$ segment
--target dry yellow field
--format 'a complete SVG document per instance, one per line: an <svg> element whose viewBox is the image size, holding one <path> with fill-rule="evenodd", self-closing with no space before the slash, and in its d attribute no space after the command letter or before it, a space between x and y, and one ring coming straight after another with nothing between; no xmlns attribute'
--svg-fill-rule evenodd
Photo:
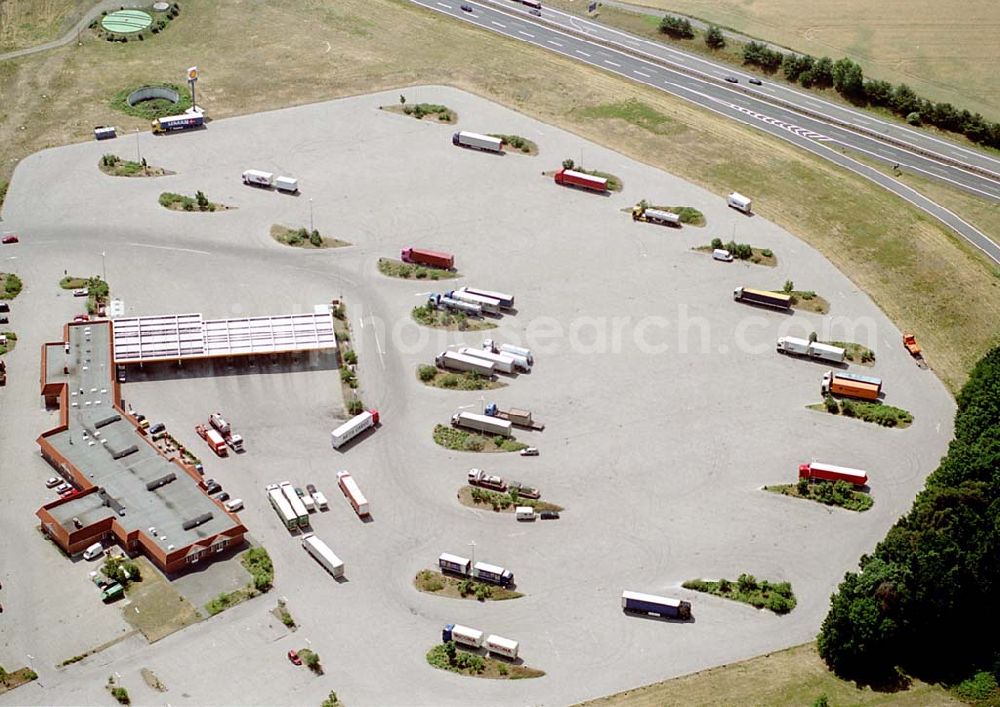
<svg viewBox="0 0 1000 707"><path fill-rule="evenodd" d="M121 115L108 106L117 90L146 82L181 81L195 51L201 75L199 102L213 119L417 84L450 84L504 104L677 175L721 195L734 189L753 195L762 217L777 222L822 252L872 298L900 327L917 331L934 371L955 391L974 362L1000 339L1000 273L937 223L890 194L784 142L726 120L657 91L421 9L404 0L282 0L186 0L183 11L166 32L142 42L111 44L95 40L0 64L0 182L8 178L18 160L42 148L91 139L94 125L114 124L126 130L149 130L146 121ZM800 194L822 192L823 199L801 199Z"/></svg>
<svg viewBox="0 0 1000 707"><path fill-rule="evenodd" d="M88 8L94 5L93 1L83 0L0 0L0 53L23 48L55 39L67 31Z"/></svg>
<svg viewBox="0 0 1000 707"><path fill-rule="evenodd" d="M992 120L1000 120L1000 86L994 78L995 68L1000 62L1000 4L992 0L965 0L959 4L932 0L886 0L877 3L864 0L841 0L837 2L803 2L799 0L624 0L630 4L680 12L725 26L802 52L837 59L846 55L861 64L866 75L898 83L907 83L921 95L980 113Z"/></svg>

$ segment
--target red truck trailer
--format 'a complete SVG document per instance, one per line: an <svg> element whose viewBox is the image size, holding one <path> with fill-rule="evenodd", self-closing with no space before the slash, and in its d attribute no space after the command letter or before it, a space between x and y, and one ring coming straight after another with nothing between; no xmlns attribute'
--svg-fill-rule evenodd
<svg viewBox="0 0 1000 707"><path fill-rule="evenodd" d="M401 250L400 258L403 262L423 265L450 270L454 268L454 255L425 249L409 247Z"/></svg>
<svg viewBox="0 0 1000 707"><path fill-rule="evenodd" d="M228 450L225 442L221 434L215 429L201 425L196 425L195 429L198 435L203 438L217 455L217 456L224 457L228 456Z"/></svg>
<svg viewBox="0 0 1000 707"><path fill-rule="evenodd" d="M585 173L564 169L557 172L554 176L554 180L556 184L568 186L573 186L601 193L608 191L608 179L597 177Z"/></svg>
<svg viewBox="0 0 1000 707"><path fill-rule="evenodd" d="M856 486L865 486L869 480L866 471L815 462L807 464L800 464L799 469L799 477L811 480L837 481L842 480Z"/></svg>

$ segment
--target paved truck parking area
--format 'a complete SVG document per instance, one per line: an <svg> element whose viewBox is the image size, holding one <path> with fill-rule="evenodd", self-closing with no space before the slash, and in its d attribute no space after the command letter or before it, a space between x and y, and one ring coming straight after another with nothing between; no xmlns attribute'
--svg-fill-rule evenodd
<svg viewBox="0 0 1000 707"><path fill-rule="evenodd" d="M4 206L4 229L19 233L22 242L1 252L0 270L15 270L26 283L9 316L20 341L8 358L8 386L0 391L0 446L3 450L0 533L23 553L1 553L0 663L9 669L32 662L42 680L0 697L0 703L73 704L102 701L107 674L118 672L136 702L183 704L317 704L332 689L349 704L567 704L812 640L837 583L908 506L950 441L953 400L932 372L919 369L900 344L900 333L876 306L828 261L778 226L725 207L725 195L713 193L455 88L407 88L407 100L447 104L459 113L457 127L377 110L398 101L397 91L213 122L203 131L157 137L147 134L47 150L25 159L17 169ZM57 282L64 274L101 274L129 315L200 312L211 318L304 311L341 296L348 305L363 401L381 412L382 427L340 451L331 450L329 432L345 417L338 373L321 354L286 364L130 372L121 394L202 457L206 473L246 505L239 518L275 560L275 590L151 645L134 636L66 669L55 664L123 633L119 607L100 605L79 562L68 562L37 530L34 516L50 472L33 439L53 423L38 394L38 352L81 307ZM546 430L515 435L541 450L539 458L450 452L434 444L430 431L460 408L478 412L484 394L427 388L415 378L416 368L453 343L479 346L485 337L532 347L536 366L484 400L532 410ZM823 339L850 339L876 349L876 367L849 369L883 377L887 403L912 411L915 424L900 431L809 410L827 366L774 353L775 337L815 332ZM514 293L518 312L487 332L437 332L413 324L409 310L450 283L386 279L375 264L410 244L455 253L462 283ZM520 640L523 662L548 674L538 680L481 681L432 669L423 657L450 621ZM524 599L484 604L418 594L411 580L445 551L513 569ZM762 485L793 482L798 464L814 459L868 470L875 506L863 515L759 491ZM539 486L545 498L568 508L559 521L517 525L512 516L465 508L455 498L470 466ZM331 509L312 515L313 528L346 563L346 582L334 582L283 527L264 496L265 484L318 485ZM792 583L799 606L785 617L679 588L689 578L735 577L743 572ZM779 288L787 279L830 300L831 315L777 313L732 302L733 287ZM694 621L678 623L625 616L618 599L623 588L690 600ZM556 186L546 175L567 158L622 177L625 191L602 196ZM495 156L451 146L451 133L456 130L523 135L539 144L540 156ZM641 200L700 208L709 226L675 229L635 222L623 210ZM247 453L218 460L193 430L218 409L244 438ZM734 238L775 252L777 268L718 262L690 248ZM269 237L270 225L308 226L311 217L322 234L350 241L351 248L305 251L279 245ZM147 180L101 175L96 163L106 151L133 158L137 147L149 163L177 174ZM210 214L171 212L156 203L160 192L196 192L236 209ZM295 176L303 192L293 196L243 186L239 174L250 167ZM373 522L361 523L335 484L339 469L350 470L371 502ZM319 679L284 659L288 649L308 646L319 652L327 673ZM282 595L301 628L290 634L268 612ZM150 667L171 691L153 693L138 675Z"/></svg>

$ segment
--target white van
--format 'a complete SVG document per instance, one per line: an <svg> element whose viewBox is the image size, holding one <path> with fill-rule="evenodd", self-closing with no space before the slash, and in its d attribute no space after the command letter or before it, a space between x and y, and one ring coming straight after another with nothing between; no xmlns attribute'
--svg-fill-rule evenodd
<svg viewBox="0 0 1000 707"><path fill-rule="evenodd" d="M733 258L732 254L728 250L722 249L714 249L712 255L715 260L726 262L732 262Z"/></svg>
<svg viewBox="0 0 1000 707"><path fill-rule="evenodd" d="M515 516L517 521L531 521L535 520L535 512L533 508L529 506L517 506L515 509Z"/></svg>
<svg viewBox="0 0 1000 707"><path fill-rule="evenodd" d="M237 498L225 501L223 505L227 511L233 513L243 509L244 505L242 499Z"/></svg>
<svg viewBox="0 0 1000 707"><path fill-rule="evenodd" d="M93 544L86 549L83 554L83 558L89 561L101 557L104 553L104 548L101 542Z"/></svg>

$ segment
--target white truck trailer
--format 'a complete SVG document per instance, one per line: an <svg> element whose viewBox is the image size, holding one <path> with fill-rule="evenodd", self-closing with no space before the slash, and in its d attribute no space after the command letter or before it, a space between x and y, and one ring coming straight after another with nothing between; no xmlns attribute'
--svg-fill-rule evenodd
<svg viewBox="0 0 1000 707"><path fill-rule="evenodd" d="M278 176L274 182L274 186L277 190L289 193L299 193L298 179L285 176Z"/></svg>
<svg viewBox="0 0 1000 707"><path fill-rule="evenodd" d="M493 376L495 368L495 363L480 357L470 356L463 353L448 351L444 351L436 357L435 362L439 368L461 371L467 371L474 372L489 377Z"/></svg>
<svg viewBox="0 0 1000 707"><path fill-rule="evenodd" d="M453 134L452 139L453 145L498 153L502 152L502 147L503 143L502 139L490 136L467 131L461 131Z"/></svg>
<svg viewBox="0 0 1000 707"><path fill-rule="evenodd" d="M514 640L491 634L486 637L485 642L485 646L488 652L493 655L499 655L512 660L517 660L519 648L519 643Z"/></svg>
<svg viewBox="0 0 1000 707"><path fill-rule="evenodd" d="M344 564L322 540L316 537L314 533L308 533L302 536L302 546L335 578L340 578L344 576Z"/></svg>
<svg viewBox="0 0 1000 707"><path fill-rule="evenodd" d="M485 339L483 345L483 349L491 351L495 353L503 353L523 357L527 362L529 366L533 366L533 356L530 349L506 343L502 344L498 344L492 339Z"/></svg>
<svg viewBox="0 0 1000 707"><path fill-rule="evenodd" d="M493 353L485 350L471 347L463 347L458 350L459 355L469 356L489 362L493 363L495 370L505 373L511 373L520 368L516 359L511 355Z"/></svg>
<svg viewBox="0 0 1000 707"><path fill-rule="evenodd" d="M292 510L298 519L299 526L304 528L310 525L308 510L300 497L299 497L291 483L286 481L281 483L279 486L286 498Z"/></svg>
<svg viewBox="0 0 1000 707"><path fill-rule="evenodd" d="M484 635L482 631L458 624L447 624L442 631L442 642L452 641L478 649L482 647L484 640Z"/></svg>
<svg viewBox="0 0 1000 707"><path fill-rule="evenodd" d="M251 169L243 172L242 177L244 184L268 188L274 186L274 175L269 172Z"/></svg>
<svg viewBox="0 0 1000 707"><path fill-rule="evenodd" d="M727 198L727 205L746 214L750 214L752 202L750 198L736 192L731 192Z"/></svg>
<svg viewBox="0 0 1000 707"><path fill-rule="evenodd" d="M428 297L428 304L434 308L447 309L452 311L456 311L478 317L482 316L483 311L480 305L455 299L441 294L433 294Z"/></svg>
<svg viewBox="0 0 1000 707"><path fill-rule="evenodd" d="M359 517L365 517L370 515L369 503L354 478L347 470L337 472L338 485L349 502L357 513Z"/></svg>
<svg viewBox="0 0 1000 707"><path fill-rule="evenodd" d="M650 222L678 227L681 226L680 215L671 212L655 209L646 208L642 214L647 222Z"/></svg>
<svg viewBox="0 0 1000 707"><path fill-rule="evenodd" d="M480 288L464 286L459 290L482 296L498 300L502 309L512 309L514 306L514 296L506 293L486 290Z"/></svg>
<svg viewBox="0 0 1000 707"><path fill-rule="evenodd" d="M481 295L465 290L455 290L446 293L446 297L457 300L480 306L482 312L497 315L501 314L500 300L494 298Z"/></svg>
<svg viewBox="0 0 1000 707"><path fill-rule="evenodd" d="M776 341L776 352L811 357L842 364L845 358L846 353L843 348L838 347L793 337L779 337Z"/></svg>
<svg viewBox="0 0 1000 707"><path fill-rule="evenodd" d="M362 413L350 419L331 432L331 441L333 449L337 449L366 430L373 427L379 423L379 415L378 411L373 409Z"/></svg>
<svg viewBox="0 0 1000 707"><path fill-rule="evenodd" d="M512 423L508 421L484 415L466 412L462 411L452 416L451 420L451 424L456 427L462 427L494 435L498 435L509 438L512 434Z"/></svg>

